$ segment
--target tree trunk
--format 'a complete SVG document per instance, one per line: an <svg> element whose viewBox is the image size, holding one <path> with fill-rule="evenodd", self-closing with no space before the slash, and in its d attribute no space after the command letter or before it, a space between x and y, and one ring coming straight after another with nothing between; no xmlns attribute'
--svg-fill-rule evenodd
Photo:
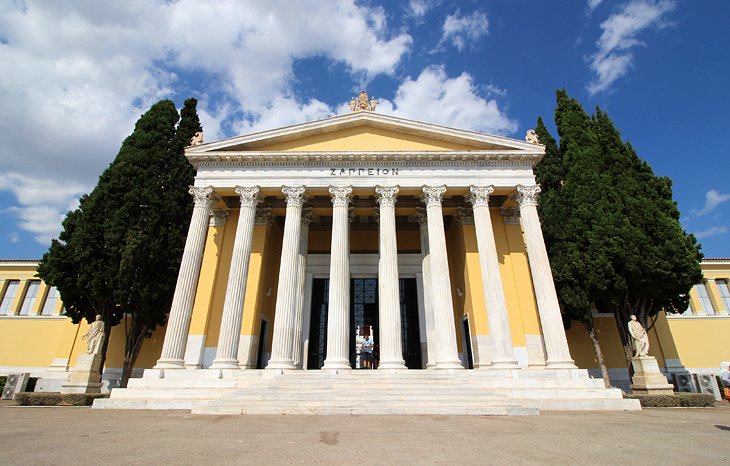
<svg viewBox="0 0 730 466"><path fill-rule="evenodd" d="M139 323L139 319L134 316L127 316L125 324L126 337L125 346L125 352L120 383L120 388L126 388L142 346L144 340L149 332L147 326Z"/></svg>
<svg viewBox="0 0 730 466"><path fill-rule="evenodd" d="M600 343L596 335L595 330L593 323L582 322L584 325L590 337L593 344L594 352L599 365L604 383L606 388L610 388L611 386L609 377L607 369L601 348Z"/></svg>

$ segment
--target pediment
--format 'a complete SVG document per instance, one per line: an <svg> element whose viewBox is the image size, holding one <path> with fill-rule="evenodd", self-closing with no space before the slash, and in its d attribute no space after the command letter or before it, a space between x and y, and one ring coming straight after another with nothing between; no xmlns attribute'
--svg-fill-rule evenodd
<svg viewBox="0 0 730 466"><path fill-rule="evenodd" d="M273 153L292 152L300 153L313 152L421 152L478 151L541 154L545 151L543 146L505 137L456 129L370 112L363 111L268 131L235 137L186 148L186 154L193 158L208 155L239 152Z"/></svg>

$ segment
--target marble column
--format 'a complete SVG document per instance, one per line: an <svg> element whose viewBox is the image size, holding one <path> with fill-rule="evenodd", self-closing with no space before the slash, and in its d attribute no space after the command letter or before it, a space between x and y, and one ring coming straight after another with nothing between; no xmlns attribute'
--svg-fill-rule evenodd
<svg viewBox="0 0 730 466"><path fill-rule="evenodd" d="M425 208L417 208L417 217L420 229L420 239L422 259L423 292L424 306L424 315L426 330L427 363L425 368L429 369L435 367L435 356L438 352L438 342L435 336L432 297L429 244L428 235L428 222Z"/></svg>
<svg viewBox="0 0 730 466"><path fill-rule="evenodd" d="M239 196L241 204L239 214L223 310L216 355L211 367L215 369L239 369L238 352L250 257L252 248L253 229L257 206L261 199L258 186L248 187L236 186L235 191Z"/></svg>
<svg viewBox="0 0 730 466"><path fill-rule="evenodd" d="M329 293L329 303L327 325L327 354L322 369L347 369L351 368L349 359L350 291L349 236L349 214L348 209L353 187L346 186L344 187L330 187L329 191L332 197L333 207Z"/></svg>
<svg viewBox="0 0 730 466"><path fill-rule="evenodd" d="M452 298L442 208L441 204L443 194L447 191L446 186L440 186L424 186L423 190L427 213L430 260L430 266L435 336L438 343L438 352L435 356L435 364L434 369L464 369L458 357L454 319L454 308Z"/></svg>
<svg viewBox="0 0 730 466"><path fill-rule="evenodd" d="M306 264L306 258L308 250L309 227L312 215L310 209L305 209L302 214L298 260L297 295L295 321L294 330L295 328L294 342L292 356L294 366L298 369L302 368L303 337L304 310L306 283L305 284Z"/></svg>
<svg viewBox="0 0 730 466"><path fill-rule="evenodd" d="M377 200L379 207L379 251L378 280L379 302L380 354L379 369L406 369L403 358L402 343L400 297L399 286L395 210L396 197L399 191L398 186L376 186Z"/></svg>
<svg viewBox="0 0 730 466"><path fill-rule="evenodd" d="M211 207L215 199L212 186L207 187L190 187L189 193L194 196L194 206L182 259L179 271L168 321L166 327L166 334L160 358L157 362L155 369L184 369L185 344L187 340L194 301L199 277Z"/></svg>
<svg viewBox="0 0 730 466"><path fill-rule="evenodd" d="M564 368L571 369L576 367L571 357L563 324L556 291L548 258L536 206L540 187L536 185L530 186L517 185L517 194L513 196L519 204L520 213L525 239L528 259L530 267L547 356L546 365L548 369L557 369Z"/></svg>
<svg viewBox="0 0 730 466"><path fill-rule="evenodd" d="M468 201L472 203L482 279L482 286L485 298L487 318L489 326L492 351L491 369L515 369L519 368L514 352L503 285L501 278L493 229L488 203L490 195L495 189L491 186L471 186Z"/></svg>
<svg viewBox="0 0 730 466"><path fill-rule="evenodd" d="M271 357L266 369L294 369L293 353L295 333L295 323L298 295L300 239L305 187L285 187L281 190L286 196L286 213L279 272L277 299L275 311Z"/></svg>

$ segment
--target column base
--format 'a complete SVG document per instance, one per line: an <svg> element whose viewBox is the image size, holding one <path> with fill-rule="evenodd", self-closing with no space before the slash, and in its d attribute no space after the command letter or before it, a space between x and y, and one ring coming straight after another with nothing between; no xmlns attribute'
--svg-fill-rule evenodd
<svg viewBox="0 0 730 466"><path fill-rule="evenodd" d="M185 369L185 361L182 359L159 359L153 369Z"/></svg>
<svg viewBox="0 0 730 466"><path fill-rule="evenodd" d="M404 361L395 361L385 362L381 361L378 366L378 370L383 369L398 369L407 370L407 367L405 365Z"/></svg>
<svg viewBox="0 0 730 466"><path fill-rule="evenodd" d="M210 369L240 369L238 359L216 359L211 363Z"/></svg>
<svg viewBox="0 0 730 466"><path fill-rule="evenodd" d="M278 361L270 360L265 369L268 370L293 370L296 368L292 362L284 360L285 361Z"/></svg>
<svg viewBox="0 0 730 466"><path fill-rule="evenodd" d="M445 361L443 362L437 362L433 367L433 369L437 370L452 369L462 370L466 369L463 366L460 361L456 361L452 362Z"/></svg>
<svg viewBox="0 0 730 466"><path fill-rule="evenodd" d="M546 369L576 369L577 367L572 360L558 361L554 361L548 360L546 363Z"/></svg>
<svg viewBox="0 0 730 466"><path fill-rule="evenodd" d="M492 361L489 367L490 369L499 370L510 370L521 369L517 361L518 360L499 360L497 361Z"/></svg>
<svg viewBox="0 0 730 466"><path fill-rule="evenodd" d="M325 360L324 364L322 368L323 370L338 369L351 369L351 366L349 360L341 359L343 360L333 361Z"/></svg>

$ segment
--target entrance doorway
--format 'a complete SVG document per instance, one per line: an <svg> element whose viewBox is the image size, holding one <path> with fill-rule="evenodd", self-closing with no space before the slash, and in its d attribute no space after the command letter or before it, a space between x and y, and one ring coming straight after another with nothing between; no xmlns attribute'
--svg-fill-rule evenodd
<svg viewBox="0 0 730 466"><path fill-rule="evenodd" d="M370 335L374 343L373 355L374 359L373 367L376 368L379 354L379 319L377 278L351 278L350 301L350 362L353 369L364 369L363 340ZM422 369L419 324L416 278L401 278L399 282L401 310L401 331L404 361L409 369ZM328 301L329 293L329 279L319 279L314 278L312 284L312 296L307 369L321 369L326 358Z"/></svg>

